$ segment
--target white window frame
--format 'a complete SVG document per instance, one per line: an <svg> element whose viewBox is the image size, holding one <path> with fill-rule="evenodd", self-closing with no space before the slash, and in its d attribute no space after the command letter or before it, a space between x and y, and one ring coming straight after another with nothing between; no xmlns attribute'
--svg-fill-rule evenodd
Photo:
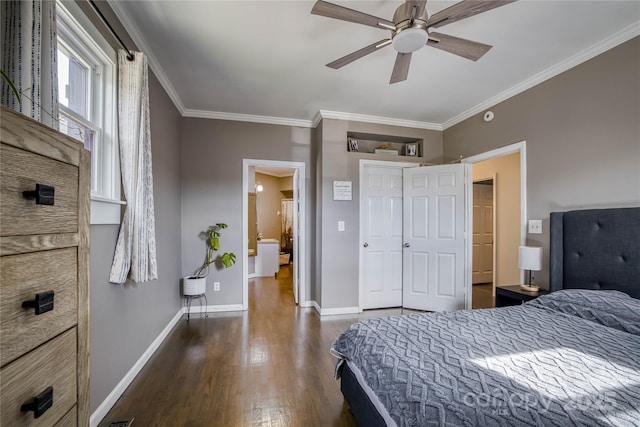
<svg viewBox="0 0 640 427"><path fill-rule="evenodd" d="M78 53L92 68L91 89L89 109L89 122L60 104L61 111L91 128L97 128L96 139L96 148L92 155L92 189L94 181L97 187L91 191L91 224L120 224L121 206L125 203L121 199L121 181L117 132L117 53L90 21L75 2L63 2L58 0L56 5L59 42L66 48Z"/></svg>
<svg viewBox="0 0 640 427"><path fill-rule="evenodd" d="M89 70L88 117L86 118L77 113L71 109L61 104L59 106L60 111L82 125L94 131L95 150L92 154L91 159L91 195L99 196L104 195L109 193L108 189L104 189L104 173L102 166L98 164L103 156L104 142L105 136L102 131L105 115L103 111L103 93L105 85L103 79L103 64L81 45L75 42L72 38L65 35L58 38L58 44L60 45L73 56L77 55L77 59L85 65ZM62 27L60 33L68 33ZM66 41L72 39L72 44Z"/></svg>

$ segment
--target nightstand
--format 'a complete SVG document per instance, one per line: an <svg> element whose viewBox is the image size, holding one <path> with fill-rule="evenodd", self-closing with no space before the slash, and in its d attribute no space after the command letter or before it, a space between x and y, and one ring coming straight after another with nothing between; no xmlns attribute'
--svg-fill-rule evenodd
<svg viewBox="0 0 640 427"><path fill-rule="evenodd" d="M503 307L507 306L518 305L531 300L548 293L548 291L541 289L536 292L531 292L522 290L519 285L509 285L496 287L495 307Z"/></svg>

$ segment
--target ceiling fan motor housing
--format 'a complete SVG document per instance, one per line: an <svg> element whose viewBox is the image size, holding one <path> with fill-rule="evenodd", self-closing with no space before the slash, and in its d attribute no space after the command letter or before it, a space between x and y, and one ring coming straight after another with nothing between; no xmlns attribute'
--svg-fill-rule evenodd
<svg viewBox="0 0 640 427"><path fill-rule="evenodd" d="M420 15L414 17L414 11L415 7L403 2L396 10L393 19L396 29L392 33L392 46L397 52L404 53L408 53L416 51L423 47L428 42L428 33L427 31L428 15L425 7Z"/></svg>

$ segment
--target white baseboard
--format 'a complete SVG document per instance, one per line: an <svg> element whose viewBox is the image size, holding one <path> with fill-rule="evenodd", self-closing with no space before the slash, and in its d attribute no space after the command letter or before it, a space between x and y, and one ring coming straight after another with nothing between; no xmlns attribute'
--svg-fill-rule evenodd
<svg viewBox="0 0 640 427"><path fill-rule="evenodd" d="M314 301L300 301L299 304L299 306L303 308L314 307L315 307L317 311L318 307L318 304Z"/></svg>
<svg viewBox="0 0 640 427"><path fill-rule="evenodd" d="M128 387L151 357L173 328L182 317L185 312L184 309L180 309L137 361L106 398L90 416L90 427L96 427L102 420Z"/></svg>
<svg viewBox="0 0 640 427"><path fill-rule="evenodd" d="M340 307L338 308L332 308L324 309L320 308L319 312L321 316L339 315L348 314L356 314L360 313L359 307ZM318 310L319 307L315 308Z"/></svg>
<svg viewBox="0 0 640 427"><path fill-rule="evenodd" d="M349 314L357 314L362 311L357 307L343 307L327 309L322 309L316 301L312 300L312 301L301 302L299 307L312 307L322 316L338 315Z"/></svg>
<svg viewBox="0 0 640 427"><path fill-rule="evenodd" d="M201 313L205 312L209 313L218 312L243 311L243 304L230 304L228 305L212 305L204 306L192 305L190 312L191 314L196 313ZM183 313L186 314L187 310L185 306Z"/></svg>
<svg viewBox="0 0 640 427"><path fill-rule="evenodd" d="M313 301L313 306L317 312L317 313L321 315L322 310L319 304L315 301Z"/></svg>

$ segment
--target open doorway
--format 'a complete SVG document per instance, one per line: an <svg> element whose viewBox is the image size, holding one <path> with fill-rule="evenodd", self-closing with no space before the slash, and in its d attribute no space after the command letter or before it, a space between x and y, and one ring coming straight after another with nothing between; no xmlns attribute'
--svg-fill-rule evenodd
<svg viewBox="0 0 640 427"><path fill-rule="evenodd" d="M495 257L494 250L495 228L495 210L496 201L495 172L491 177L473 178L473 185L472 201L473 209L472 252L472 308L491 308L495 306L493 293L494 273L494 263Z"/></svg>
<svg viewBox="0 0 640 427"><path fill-rule="evenodd" d="M243 255L243 308L248 309L248 288L250 279L282 277L290 278L295 304L306 301L304 278L304 176L304 163L281 161L253 160L245 159L243 163L243 190L246 197L243 197L243 232L244 236Z"/></svg>
<svg viewBox="0 0 640 427"><path fill-rule="evenodd" d="M489 308L494 306L495 286L511 285L521 283L523 274L518 268L517 260L518 246L524 244L526 236L526 164L525 141L465 159L461 162L472 164L472 173L474 184L473 200L474 212L473 228L474 242L474 253L472 259L472 275L471 308ZM491 203L487 202L490 196Z"/></svg>

